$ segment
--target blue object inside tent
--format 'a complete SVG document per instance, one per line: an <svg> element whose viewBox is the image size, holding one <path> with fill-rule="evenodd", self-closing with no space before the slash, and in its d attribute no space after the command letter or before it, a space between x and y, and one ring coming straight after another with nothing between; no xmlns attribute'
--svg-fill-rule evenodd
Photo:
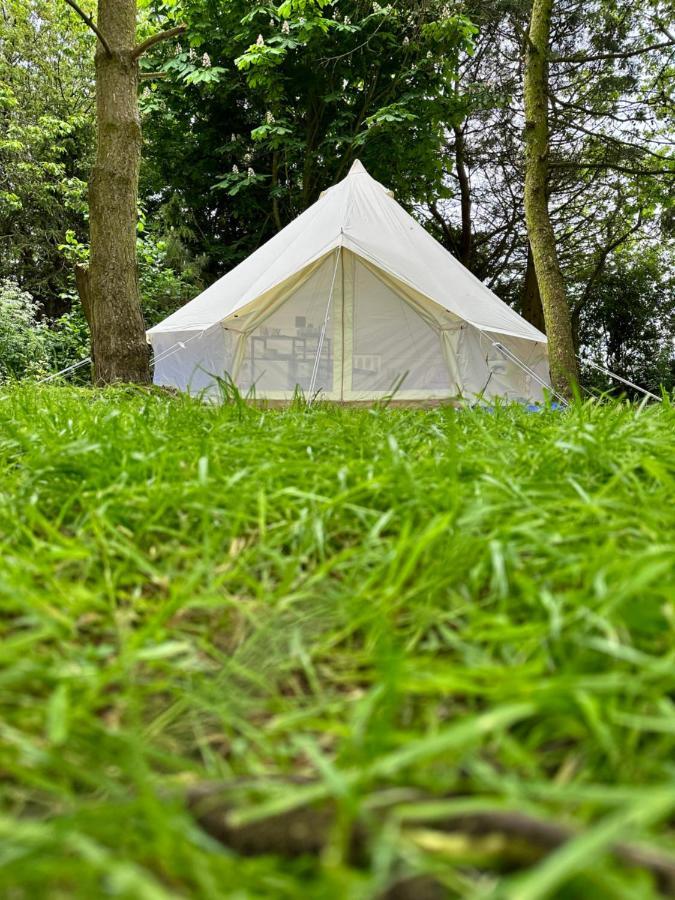
<svg viewBox="0 0 675 900"><path fill-rule="evenodd" d="M547 411L564 411L567 407L566 405L557 401L553 401L549 404L519 403L515 402L514 405L520 405L525 411L535 413L541 413ZM464 409L481 410L492 414L495 410L495 406L477 404Z"/></svg>
<svg viewBox="0 0 675 900"><path fill-rule="evenodd" d="M552 410L556 411L563 410L566 408L563 404L556 401L554 401L547 405L535 404L529 404L525 405L525 409L529 412L534 412L539 413L546 410Z"/></svg>

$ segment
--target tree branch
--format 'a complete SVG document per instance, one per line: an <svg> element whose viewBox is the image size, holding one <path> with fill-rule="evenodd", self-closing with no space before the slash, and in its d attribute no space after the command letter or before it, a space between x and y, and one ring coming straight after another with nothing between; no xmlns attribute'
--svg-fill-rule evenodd
<svg viewBox="0 0 675 900"><path fill-rule="evenodd" d="M172 38L184 33L187 29L187 24L182 24L172 28L155 34L136 46L132 54L132 59L137 59L158 43Z"/></svg>
<svg viewBox="0 0 675 900"><path fill-rule="evenodd" d="M567 124L569 128L601 141L610 143L618 146L630 148L637 151L642 154L646 154L661 161L670 162L673 158L655 152L646 147L641 146L609 135L586 128L577 121L569 121Z"/></svg>
<svg viewBox="0 0 675 900"><path fill-rule="evenodd" d="M428 204L430 212L441 228L445 238L446 244L446 249L451 252L456 248L456 239L448 223L443 215L441 214L435 201L430 201Z"/></svg>
<svg viewBox="0 0 675 900"><path fill-rule="evenodd" d="M601 169L614 171L630 175L636 175L640 176L649 175L657 176L664 175L673 177L675 171L668 169L645 169L633 168L608 162L603 163L565 162L567 161L555 162L549 164L550 169L571 169L575 170L592 169Z"/></svg>
<svg viewBox="0 0 675 900"><path fill-rule="evenodd" d="M609 255L630 237L639 230L642 225L642 210L640 210L636 222L630 229L613 240L608 245L601 249L595 266L585 286L582 296L574 306L572 310L573 321L577 319L586 304L590 296L592 288L602 273Z"/></svg>
<svg viewBox="0 0 675 900"><path fill-rule="evenodd" d="M105 38L91 17L86 14L78 5L74 0L64 0L80 17L94 33L104 48L108 56L112 58L112 52Z"/></svg>
<svg viewBox="0 0 675 900"><path fill-rule="evenodd" d="M664 42L623 52L607 53L590 56L585 56L577 54L570 56L562 56L552 55L550 59L551 63L571 63L584 64L597 61L615 59L623 59L646 53L671 46L675 44L675 40L669 40Z"/></svg>
<svg viewBox="0 0 675 900"><path fill-rule="evenodd" d="M244 857L271 853L291 858L307 854L320 854L328 842L337 817L333 803L299 807L247 824L235 824L230 817L236 807L236 795L247 788L245 784L204 783L188 789L186 798L188 809L207 833L225 846ZM377 806L378 815L396 821L413 840L417 829L426 829L428 834L437 839L448 833L463 836L469 844L477 839L480 851L480 840L488 835L502 835L508 843L482 849L487 856L508 858L511 864L523 868L544 857L583 832L571 826L517 811L500 808L460 812L441 817L426 812L424 801L435 799L413 791L413 806L407 810L389 802ZM643 868L655 876L662 891L671 897L675 891L675 858L649 846L618 841L608 849L616 859L626 865ZM353 824L347 845L348 857L357 866L366 864L371 851L367 821L360 819ZM414 892L403 895L385 894L388 898L400 896L419 898L426 895Z"/></svg>

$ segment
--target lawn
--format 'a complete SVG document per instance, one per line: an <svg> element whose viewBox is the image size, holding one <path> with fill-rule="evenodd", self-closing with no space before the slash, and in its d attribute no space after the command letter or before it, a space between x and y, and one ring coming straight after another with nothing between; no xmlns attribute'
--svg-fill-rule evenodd
<svg viewBox="0 0 675 900"><path fill-rule="evenodd" d="M479 897L538 898L655 897L675 885L675 412L667 402L644 408L613 402L582 402L565 412L348 409L320 405L265 412L236 402L215 408L155 391L24 386L0 390L0 896L23 898L274 898Z"/></svg>

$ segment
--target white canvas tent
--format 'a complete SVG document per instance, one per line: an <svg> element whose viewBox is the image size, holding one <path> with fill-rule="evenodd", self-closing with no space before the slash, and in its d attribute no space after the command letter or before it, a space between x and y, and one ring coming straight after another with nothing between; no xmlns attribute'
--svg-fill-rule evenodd
<svg viewBox="0 0 675 900"><path fill-rule="evenodd" d="M545 336L505 304L426 232L357 161L346 178L325 192L318 201L252 255L193 300L147 332L155 354L155 383L196 393L217 394L217 377L230 376L242 392L272 400L290 400L297 389L335 401L371 401L393 393L399 400L438 400L462 396L532 401L542 399L543 386L549 384Z"/></svg>

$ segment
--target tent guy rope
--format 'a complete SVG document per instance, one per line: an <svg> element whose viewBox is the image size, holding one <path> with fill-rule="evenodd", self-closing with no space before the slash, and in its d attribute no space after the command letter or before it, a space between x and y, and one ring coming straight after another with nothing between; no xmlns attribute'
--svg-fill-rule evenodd
<svg viewBox="0 0 675 900"><path fill-rule="evenodd" d="M328 299L326 307L326 311L320 335L308 392L308 402L311 406L313 400L320 359L322 351L333 297L335 282L341 256L341 246L336 249L336 260Z"/></svg>
<svg viewBox="0 0 675 900"><path fill-rule="evenodd" d="M91 357L88 356L76 363L67 367L40 380L38 383L41 384L49 382L66 374L77 369L78 369L91 362Z"/></svg>
<svg viewBox="0 0 675 900"><path fill-rule="evenodd" d="M186 347L186 345L197 339L203 337L207 330L206 328L185 341L178 341L165 350L160 353L153 358L153 364L166 360Z"/></svg>

